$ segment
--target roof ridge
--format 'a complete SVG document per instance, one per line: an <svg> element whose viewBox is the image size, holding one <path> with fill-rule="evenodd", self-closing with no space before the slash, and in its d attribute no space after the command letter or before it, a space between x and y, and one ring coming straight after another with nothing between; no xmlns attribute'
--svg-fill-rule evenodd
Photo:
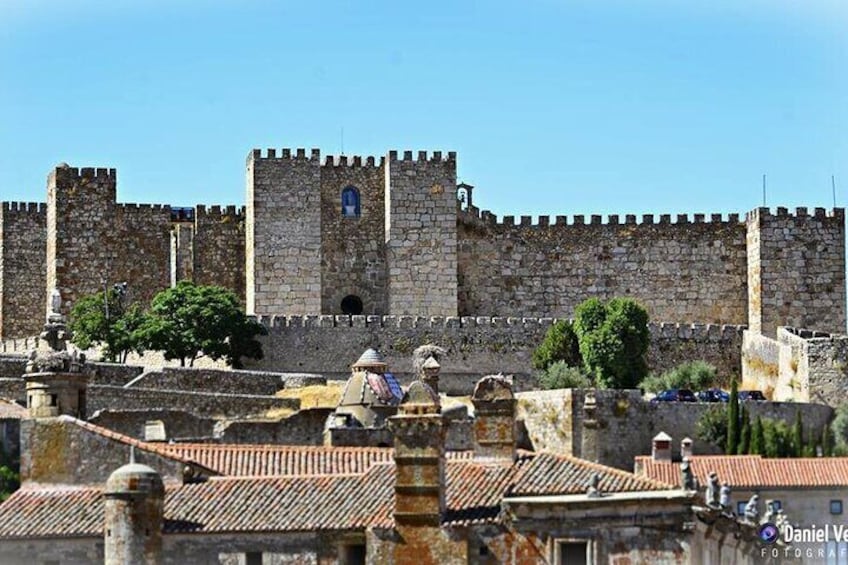
<svg viewBox="0 0 848 565"><path fill-rule="evenodd" d="M577 465L592 469L614 474L623 477L636 478L653 484L653 486L670 488L674 489L679 488L679 486L657 480L646 475L640 475L632 472L583 459L567 454L557 454L549 452L544 452L538 455L541 457L547 456L561 459L572 462Z"/></svg>

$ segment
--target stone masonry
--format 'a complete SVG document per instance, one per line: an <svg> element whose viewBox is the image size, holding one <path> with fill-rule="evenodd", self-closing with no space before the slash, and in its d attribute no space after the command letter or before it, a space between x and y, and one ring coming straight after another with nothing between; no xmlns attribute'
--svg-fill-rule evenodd
<svg viewBox="0 0 848 565"><path fill-rule="evenodd" d="M66 311L79 296L102 289L105 283L128 281L132 300L145 301L179 279L220 285L235 291L244 301L247 311L261 316L374 315L384 316L549 318L571 316L576 305L590 297L631 296L645 305L654 322L749 325L751 330L773 336L778 324L833 332L844 331L846 319L845 244L844 211L755 209L741 222L738 214L631 216L498 217L457 198L455 153L389 152L386 157L327 156L322 164L318 149L252 150L246 163L246 205L185 208L117 203L115 169L57 167L49 176L47 205L3 203L0 219L0 339L19 338L36 333L47 299L37 291L59 287ZM355 193L355 215L346 210L341 200Z"/></svg>

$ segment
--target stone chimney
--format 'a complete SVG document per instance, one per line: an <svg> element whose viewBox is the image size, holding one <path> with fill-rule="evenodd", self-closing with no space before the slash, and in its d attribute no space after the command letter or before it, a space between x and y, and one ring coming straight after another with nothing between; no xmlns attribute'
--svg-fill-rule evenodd
<svg viewBox="0 0 848 565"><path fill-rule="evenodd" d="M162 563L162 535L164 500L165 491L162 479L158 472L148 466L135 463L131 454L130 463L114 471L108 479L104 493L105 520L104 525L104 565L157 565Z"/></svg>
<svg viewBox="0 0 848 565"><path fill-rule="evenodd" d="M515 407L516 401L512 391L512 385L504 376L485 376L476 384L472 397L474 408L475 458L488 459L514 459L516 454Z"/></svg>
<svg viewBox="0 0 848 565"><path fill-rule="evenodd" d="M693 439L686 437L681 442L680 450L681 456L681 460L687 458L691 459L693 456Z"/></svg>
<svg viewBox="0 0 848 565"><path fill-rule="evenodd" d="M664 461L671 462L672 458L672 451L671 446L672 438L664 432L661 432L655 436L652 441L652 459L659 461Z"/></svg>
<svg viewBox="0 0 848 565"><path fill-rule="evenodd" d="M421 380L426 384L438 395L439 391L439 381L440 365L436 359L431 356L423 363L422 370Z"/></svg>
<svg viewBox="0 0 848 565"><path fill-rule="evenodd" d="M445 437L446 431L441 414L438 396L422 381L414 381L410 386L397 415L388 419L388 424L394 435L395 463L396 467L394 517L395 523L400 526L439 526L446 507L445 496Z"/></svg>

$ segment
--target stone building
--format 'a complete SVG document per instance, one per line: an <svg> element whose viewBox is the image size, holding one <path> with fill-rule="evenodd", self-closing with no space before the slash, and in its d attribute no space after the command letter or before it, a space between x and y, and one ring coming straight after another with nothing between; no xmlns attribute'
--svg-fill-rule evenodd
<svg viewBox="0 0 848 565"><path fill-rule="evenodd" d="M754 331L773 335L778 324L836 332L846 328L844 211L757 208L746 215L671 215L564 217L498 217L473 205L471 186L456 184L456 153L391 151L384 157L325 157L317 150L251 151L246 161L246 206L179 207L166 204L144 205L118 203L116 170L58 166L48 175L46 203L1 203L0 217L0 338L33 336L45 312L45 289L59 288L67 308L79 297L125 280L133 299L145 300L182 278L231 288L243 298L248 311L260 316L369 315L444 317L565 317L586 297L632 296L642 302L656 321L748 325Z"/></svg>
<svg viewBox="0 0 848 565"><path fill-rule="evenodd" d="M753 531L726 515L703 515L697 493L566 455L516 450L509 420L516 404L506 383L498 377L486 377L475 390L475 406L488 421L476 426L476 448L462 453L445 452L445 429L437 396L422 382L413 383L390 424L395 432L393 448L187 445L139 441L66 415L24 420L25 463L22 467L23 486L0 506L0 563L53 562L65 565L101 563L122 549L109 540L120 534L154 562L165 563L453 563L526 563L697 562L701 555L715 556L716 562L753 563L760 555ZM146 482L147 489L135 488L135 503L145 507L137 516L124 513L129 477ZM161 542L154 530L160 522Z"/></svg>

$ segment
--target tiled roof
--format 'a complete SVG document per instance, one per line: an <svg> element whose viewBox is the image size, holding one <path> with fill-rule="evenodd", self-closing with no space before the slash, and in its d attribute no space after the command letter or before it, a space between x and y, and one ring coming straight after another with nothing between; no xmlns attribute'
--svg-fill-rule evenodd
<svg viewBox="0 0 848 565"><path fill-rule="evenodd" d="M736 488L748 488L843 487L848 486L848 457L818 458L791 458L787 459L763 458L758 455L732 456L721 455L719 456L694 456L690 458L691 469L702 485L706 484L709 473L715 470L721 482L726 482ZM680 468L678 462L670 462L656 461L649 456L636 457L636 466L644 476L673 484L680 484Z"/></svg>
<svg viewBox="0 0 848 565"><path fill-rule="evenodd" d="M22 407L13 401L5 398L0 398L0 420L5 419L19 419L24 418L29 414L26 408Z"/></svg>
<svg viewBox="0 0 848 565"><path fill-rule="evenodd" d="M594 474L599 474L600 480L598 488L602 492L626 492L667 490L680 482L638 476L628 472L566 455L543 453L535 457L530 464L525 466L512 489L511 494L524 496L533 495L576 494L585 493Z"/></svg>
<svg viewBox="0 0 848 565"><path fill-rule="evenodd" d="M368 527L391 528L395 466L390 463L373 463L365 473L353 474L271 477L213 477L207 481L168 488L166 492L164 532L169 533L205 532L259 532L356 530ZM464 525L497 521L502 497L511 494L572 494L585 492L589 478L596 472L601 476L601 491L626 492L669 489L668 485L567 456L544 454L533 456L522 454L515 463L508 461L475 461L462 454L446 462L447 489L445 525ZM0 538L36 537L99 536L102 528L103 502L99 489L47 489L23 488L0 505ZM542 480L547 473L551 481Z"/></svg>
<svg viewBox="0 0 848 565"><path fill-rule="evenodd" d="M393 452L392 448L364 447L341 447L262 445L208 444L161 444L160 449L196 462L223 475L232 476L284 476L363 473L374 464L392 461Z"/></svg>

